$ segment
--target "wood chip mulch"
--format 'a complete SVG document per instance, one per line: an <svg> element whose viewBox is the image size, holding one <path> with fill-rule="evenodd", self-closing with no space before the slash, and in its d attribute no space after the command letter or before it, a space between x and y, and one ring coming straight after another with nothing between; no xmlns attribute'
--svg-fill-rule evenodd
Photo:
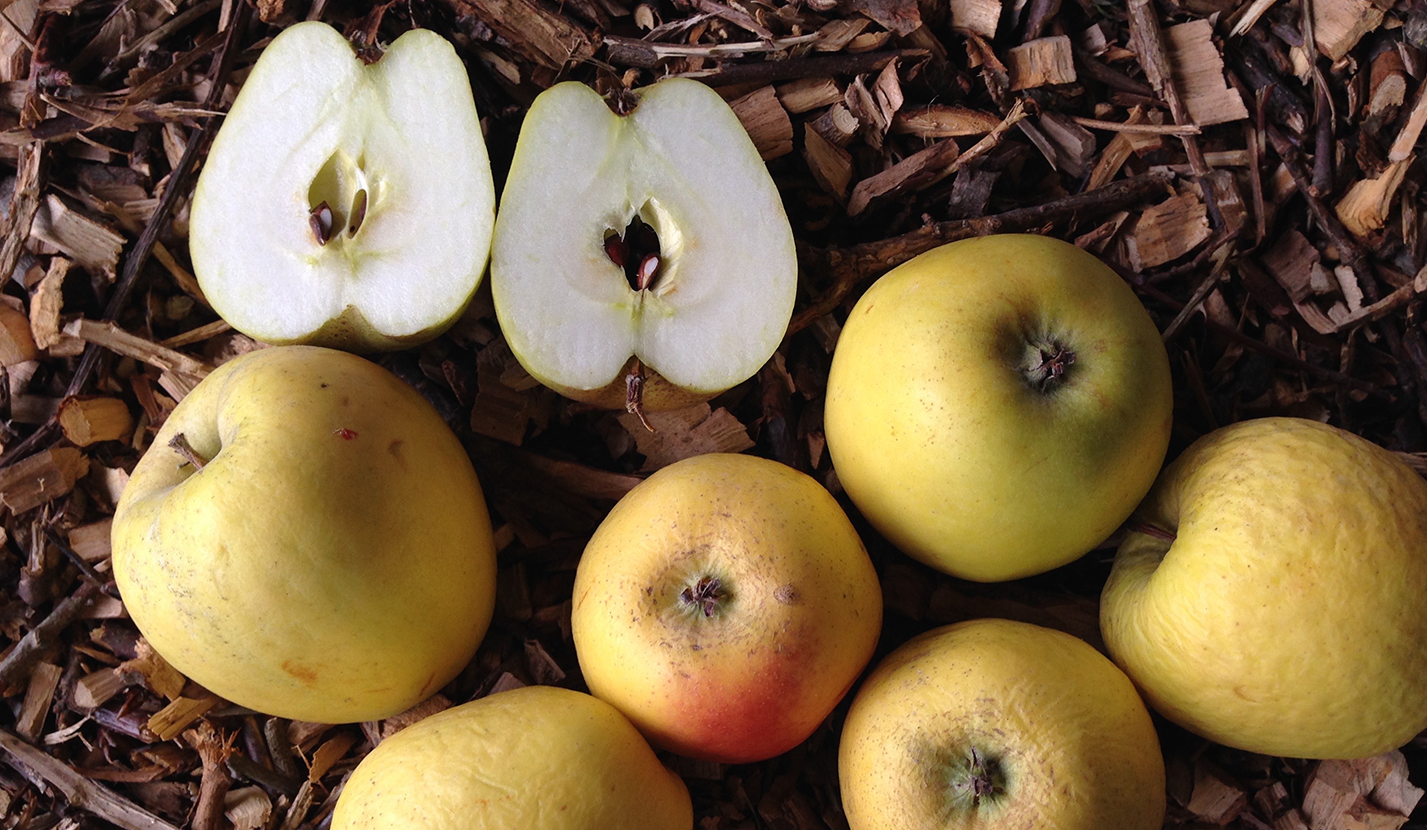
<svg viewBox="0 0 1427 830"><path fill-rule="evenodd" d="M822 404L831 352L850 303L887 268L948 240L1001 231L1050 233L1100 254L1134 287L1164 333L1175 375L1174 453L1213 428L1254 416L1288 414L1329 421L1377 441L1427 473L1427 205L1416 151L1427 116L1427 4L1419 0L1020 0L416 0L378 5L288 0L5 0L0 17L0 366L0 828L326 828L344 777L377 742L425 714L499 690L533 682L583 688L569 632L571 582L582 545L612 503L652 469L712 450L756 452L809 473L840 495L822 435ZM526 107L542 88L572 77L607 92L677 74L703 79L732 103L778 182L800 246L801 291L788 339L758 376L700 407L652 416L653 434L629 414L590 410L543 389L517 365L497 328L487 289L448 335L380 362L422 391L465 441L487 492L501 548L497 619L477 656L459 678L417 709L383 722L335 726L281 721L237 708L186 681L139 638L108 575L108 517L132 467L172 407L215 365L261 345L230 329L209 308L189 269L185 233L194 177L222 114L266 41L300 19L326 19L360 42L382 44L417 25L447 36L467 63L500 188ZM1222 748L1161 723L1169 772L1170 826L1272 830L1425 827L1426 735L1387 757L1352 763L1270 758ZM1096 603L1116 542L1044 576L994 586L960 582L916 564L875 535L845 500L883 579L887 613L879 656L925 628L976 616L1005 616L1065 629L1099 646ZM692 788L699 830L841 830L835 739L847 703L802 747L765 763L728 767L665 756Z"/></svg>

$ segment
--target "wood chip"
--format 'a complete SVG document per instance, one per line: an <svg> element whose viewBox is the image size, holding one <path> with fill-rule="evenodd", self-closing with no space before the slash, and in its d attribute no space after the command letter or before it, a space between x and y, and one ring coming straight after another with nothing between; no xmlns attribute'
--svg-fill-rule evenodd
<svg viewBox="0 0 1427 830"><path fill-rule="evenodd" d="M891 132L915 135L926 138L943 138L985 134L995 128L1000 121L1000 117L991 113L953 105L930 105L905 109L898 112L892 123Z"/></svg>
<svg viewBox="0 0 1427 830"><path fill-rule="evenodd" d="M840 201L845 200L853 173L853 157L848 151L830 142L809 124L804 127L804 157L814 178L823 189Z"/></svg>
<svg viewBox="0 0 1427 830"><path fill-rule="evenodd" d="M108 558L111 553L112 516L72 528L67 535L69 545L79 557L87 563L94 564Z"/></svg>
<svg viewBox="0 0 1427 830"><path fill-rule="evenodd" d="M439 693L432 696L403 712L381 721L380 738L384 740L427 717L446 710L452 706L452 701Z"/></svg>
<svg viewBox="0 0 1427 830"><path fill-rule="evenodd" d="M1370 71L1368 100L1364 108L1365 130L1376 133L1383 125L1391 122L1405 102L1408 87L1406 68L1398 49L1385 49L1373 59Z"/></svg>
<svg viewBox="0 0 1427 830"><path fill-rule="evenodd" d="M1247 793L1230 779L1222 770L1206 761L1202 760L1195 764L1195 774L1193 790L1187 809L1200 818L1218 825L1227 825L1240 815L1247 806Z"/></svg>
<svg viewBox="0 0 1427 830"><path fill-rule="evenodd" d="M126 672L137 672L141 677L146 687L173 702L179 699L187 682L186 678L153 649L147 640L141 638L136 645L137 657L120 665L120 670Z"/></svg>
<svg viewBox="0 0 1427 830"><path fill-rule="evenodd" d="M60 330L60 318L63 302L62 289L64 280L72 262L64 257L56 256L51 259L48 269L32 294L29 318L31 331L36 346L40 349L49 349L60 342L63 336Z"/></svg>
<svg viewBox="0 0 1427 830"><path fill-rule="evenodd" d="M838 102L807 125L832 144L839 147L846 147L856 135L859 125L857 119L845 104Z"/></svg>
<svg viewBox="0 0 1427 830"><path fill-rule="evenodd" d="M1128 257L1133 268L1137 271L1163 264L1182 257L1209 239L1212 234L1204 203L1193 193L1185 193L1170 198L1143 211L1125 240Z"/></svg>
<svg viewBox="0 0 1427 830"><path fill-rule="evenodd" d="M1423 789L1410 784L1407 760L1401 751L1393 750L1380 757L1385 763L1386 769L1370 794L1372 801L1383 808L1402 816L1410 816L1426 794ZM1418 275L1424 277L1424 283L1427 283L1427 275Z"/></svg>
<svg viewBox="0 0 1427 830"><path fill-rule="evenodd" d="M1378 176L1356 181L1333 209L1346 228L1357 238L1366 239L1383 228L1392 207L1398 188L1402 182L1412 161L1410 156L1404 160L1390 163Z"/></svg>
<svg viewBox="0 0 1427 830"><path fill-rule="evenodd" d="M1003 4L1001 0L950 0L951 23L954 28L972 32L988 40L995 39Z"/></svg>
<svg viewBox="0 0 1427 830"><path fill-rule="evenodd" d="M588 33L575 25L566 17L548 10L542 5L532 0L447 0L461 15L475 17L488 25L524 57L547 69L559 71L568 64L586 61L594 55L596 44Z"/></svg>
<svg viewBox="0 0 1427 830"><path fill-rule="evenodd" d="M55 194L48 194L35 215L30 231L33 236L53 246L91 272L105 276L111 281L115 278L118 261L125 243L124 236L105 225L71 208Z"/></svg>
<svg viewBox="0 0 1427 830"><path fill-rule="evenodd" d="M357 743L356 735L347 731L343 731L326 741L313 753L308 773L308 781L314 784L318 783L336 763L342 759Z"/></svg>
<svg viewBox="0 0 1427 830"><path fill-rule="evenodd" d="M1293 229L1288 229L1278 239L1270 250L1261 257L1262 264L1287 293L1292 301L1301 302L1318 293L1323 293L1329 287L1326 280L1318 275L1325 273L1318 251L1303 234Z"/></svg>
<svg viewBox="0 0 1427 830"><path fill-rule="evenodd" d="M98 442L125 439L132 433L134 422L127 404L120 398L88 396L77 396L64 399L58 409L57 418L65 437L78 447L86 447Z"/></svg>
<svg viewBox="0 0 1427 830"><path fill-rule="evenodd" d="M7 303L0 302L0 365L7 368L36 359L39 354L38 346L33 336L30 321L24 312L14 308Z"/></svg>
<svg viewBox="0 0 1427 830"><path fill-rule="evenodd" d="M43 729L53 702L56 689L64 671L61 666L41 661L32 668L25 695L16 719L16 731L31 742L36 741Z"/></svg>
<svg viewBox="0 0 1427 830"><path fill-rule="evenodd" d="M224 815L232 825L232 830L259 830L266 827L272 816L273 804L266 792L257 785L243 788L230 790L226 795L223 803Z"/></svg>
<svg viewBox="0 0 1427 830"><path fill-rule="evenodd" d="M843 98L843 91L832 77L823 76L799 79L777 86L776 93L779 101L788 112L796 114L806 112L840 102Z"/></svg>
<svg viewBox="0 0 1427 830"><path fill-rule="evenodd" d="M891 167L858 182L854 188L848 202L847 213L851 216L859 215L875 202L892 198L922 189L938 182L956 170L952 166L961 152L954 139L944 139L910 156Z"/></svg>
<svg viewBox="0 0 1427 830"><path fill-rule="evenodd" d="M1384 11L1370 0L1320 0L1312 4L1313 32L1315 41L1320 51L1334 61L1341 59L1369 32L1377 28L1383 21Z"/></svg>
<svg viewBox="0 0 1427 830"><path fill-rule="evenodd" d="M1010 49L1007 55L1007 64L1012 90L1016 91L1050 85L1074 83L1077 79L1071 42L1068 36L1060 35L1032 40Z"/></svg>
<svg viewBox="0 0 1427 830"><path fill-rule="evenodd" d="M59 447L39 452L0 471L0 501L16 515L21 514L69 493L77 481L88 472L89 460L78 448Z"/></svg>
<svg viewBox="0 0 1427 830"><path fill-rule="evenodd" d="M76 682L73 694L73 701L78 710L86 713L97 709L121 691L132 685L132 676L113 667L107 667L87 675Z"/></svg>
<svg viewBox="0 0 1427 830"><path fill-rule="evenodd" d="M147 724L148 728L162 741L172 740L181 734L186 729L220 702L218 698L210 696L195 698L179 696L149 718Z"/></svg>
<svg viewBox="0 0 1427 830"><path fill-rule="evenodd" d="M1199 127L1246 119L1248 112L1242 97L1226 83L1223 57L1212 41L1213 28L1208 19L1198 19L1163 29L1167 55L1176 87L1188 111L1190 120Z"/></svg>
<svg viewBox="0 0 1427 830"><path fill-rule="evenodd" d="M1065 115L1052 111L1045 111L1036 119L1041 131L1056 147L1056 166L1078 178L1085 175L1096 152L1096 140L1094 135Z"/></svg>
<svg viewBox="0 0 1427 830"><path fill-rule="evenodd" d="M817 40L814 47L817 51L832 52L839 52L844 50L848 44L872 23L869 19L860 17L838 18L830 21L821 27L817 33Z"/></svg>
<svg viewBox="0 0 1427 830"><path fill-rule="evenodd" d="M1420 84L1409 115L1389 149L1388 160L1395 163L1408 160L1412 157L1414 148L1423 130L1427 125L1427 80Z"/></svg>
<svg viewBox="0 0 1427 830"><path fill-rule="evenodd" d="M788 112L781 103L773 87L769 85L753 91L733 101L728 104L737 116L765 161L780 157L793 151L793 128Z"/></svg>
<svg viewBox="0 0 1427 830"><path fill-rule="evenodd" d="M682 459L712 452L741 452L754 446L744 426L724 407L713 412L706 402L689 407L662 412L645 413L655 432L648 432L640 422L638 416L628 413L620 413L616 418L635 439L637 451L646 456L641 471L652 472Z"/></svg>

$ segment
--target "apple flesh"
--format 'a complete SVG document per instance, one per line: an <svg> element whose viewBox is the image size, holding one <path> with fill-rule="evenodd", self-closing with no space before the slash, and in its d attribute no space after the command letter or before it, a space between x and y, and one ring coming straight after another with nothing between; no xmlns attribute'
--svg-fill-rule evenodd
<svg viewBox="0 0 1427 830"><path fill-rule="evenodd" d="M503 194L494 235L491 268L493 298L501 328L515 356L533 377L570 398L621 407L631 395L626 377L646 374L645 408L667 408L706 399L751 377L768 360L783 337L792 312L797 272L793 237L777 191L757 151L737 117L713 90L692 80L668 79L623 97L620 116L594 91L573 81L559 84L539 95L526 115ZM641 223L652 231L652 236L627 232Z"/></svg>
<svg viewBox="0 0 1427 830"><path fill-rule="evenodd" d="M1032 235L1000 235L954 242L916 257L883 276L860 298L846 321L831 364L825 410L827 446L846 493L878 531L912 557L956 577L987 582L1030 576L1073 561L1110 535L1127 517L1152 484L1167 450L1172 416L1172 391L1168 358L1155 324L1125 282L1095 257L1063 241Z"/></svg>
<svg viewBox="0 0 1427 830"><path fill-rule="evenodd" d="M1335 427L1297 418L1268 418L1236 423L1200 438L1166 468L1136 514L1136 527L1122 543L1101 599L1101 628L1111 655L1138 684L1153 707L1182 726L1222 744L1264 754L1311 758L1367 758L1403 745L1427 727L1427 482L1387 450Z"/></svg>
<svg viewBox="0 0 1427 830"><path fill-rule="evenodd" d="M494 219L494 186L466 70L450 44L431 31L413 30L399 37L376 63L365 65L345 38L325 23L304 22L283 31L266 47L239 93L203 167L193 201L189 243L196 275L214 310L244 334L275 344L305 343L365 351L405 348L434 337L456 320L474 294L486 265Z"/></svg>
<svg viewBox="0 0 1427 830"><path fill-rule="evenodd" d="M772 461L740 455L710 454L687 459L660 470L625 496L595 532L580 561L573 590L572 631L580 667L592 693L616 706L656 745L690 757L733 763L761 760L788 751L810 735L846 693L871 656L880 631L882 606L878 579L861 541L834 498L810 477Z"/></svg>
<svg viewBox="0 0 1427 830"><path fill-rule="evenodd" d="M941 830L953 827L1016 830L1021 828L1159 830L1166 814L1166 773L1152 719L1128 677L1091 646L1066 633L1008 620L982 618L926 632L899 647L870 673L852 703L841 734L838 766L843 803L850 830Z"/></svg>
<svg viewBox="0 0 1427 830"><path fill-rule="evenodd" d="M375 720L403 711L438 690L467 664L486 631L494 609L495 545L479 482L462 446L430 405L406 384L370 361L336 350L296 346L258 350L224 364L198 384L175 408L134 470L114 513L112 570L129 614L156 651L186 676L237 704L277 716L327 723Z"/></svg>

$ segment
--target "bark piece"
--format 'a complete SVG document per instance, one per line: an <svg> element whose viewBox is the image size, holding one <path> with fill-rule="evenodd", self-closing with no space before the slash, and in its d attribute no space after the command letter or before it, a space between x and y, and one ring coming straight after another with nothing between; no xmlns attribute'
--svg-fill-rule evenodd
<svg viewBox="0 0 1427 830"><path fill-rule="evenodd" d="M995 38L1002 9L1002 0L950 0L951 23L954 28L972 32L988 40Z"/></svg>
<svg viewBox="0 0 1427 830"><path fill-rule="evenodd" d="M98 442L125 439L132 433L134 424L127 404L117 397L68 397L59 405L58 420L65 437L77 446L85 447Z"/></svg>
<svg viewBox="0 0 1427 830"><path fill-rule="evenodd" d="M740 452L754 446L743 424L723 407L714 412L706 402L693 406L664 412L644 413L655 432L645 430L637 415L622 412L616 418L635 439L637 450L647 458L640 471L652 472L682 459L710 452Z"/></svg>
<svg viewBox="0 0 1427 830"><path fill-rule="evenodd" d="M1312 3L1312 23L1314 39L1320 51L1334 61L1341 59L1357 44L1365 34L1376 29L1382 22L1385 13L1370 0L1322 0Z"/></svg>
<svg viewBox="0 0 1427 830"><path fill-rule="evenodd" d="M891 167L861 181L854 187L848 203L848 214L856 217L876 201L892 198L929 187L954 172L952 165L959 155L959 148L953 139L943 140L904 159Z"/></svg>
<svg viewBox="0 0 1427 830"><path fill-rule="evenodd" d="M1175 85L1187 109L1191 121L1201 127L1249 118L1242 96L1227 85L1222 55L1212 41L1213 27L1207 19L1198 19L1164 29L1166 51Z"/></svg>
<svg viewBox="0 0 1427 830"><path fill-rule="evenodd" d="M19 713L16 719L16 730L20 735L33 742L37 739L43 729L52 705L56 689L64 670L61 666L42 662L33 667Z"/></svg>
<svg viewBox="0 0 1427 830"><path fill-rule="evenodd" d="M802 113L840 102L843 98L843 91L832 77L822 76L799 79L777 86L776 93L779 101L789 113Z"/></svg>
<svg viewBox="0 0 1427 830"><path fill-rule="evenodd" d="M781 103L773 87L768 85L749 93L728 104L737 116L765 161L780 157L793 151L793 128L788 112Z"/></svg>
<svg viewBox="0 0 1427 830"><path fill-rule="evenodd" d="M474 17L487 25L511 45L514 50L529 60L550 70L561 70L568 64L586 61L593 56L596 46L591 36L564 16L550 11L536 0L448 0L461 15Z"/></svg>
<svg viewBox="0 0 1427 830"><path fill-rule="evenodd" d="M1128 258L1133 268L1138 271L1166 263L1185 255L1210 238L1211 231L1204 203L1192 193L1184 193L1170 198L1161 203L1145 209L1126 239Z"/></svg>
<svg viewBox="0 0 1427 830"><path fill-rule="evenodd" d="M1366 239L1381 229L1386 222L1398 189L1412 161L1411 157L1404 160L1391 163L1376 176L1355 182L1333 209L1348 231L1360 239Z"/></svg>
<svg viewBox="0 0 1427 830"><path fill-rule="evenodd" d="M91 272L103 275L112 282L116 277L118 261L126 240L121 234L81 213L72 209L56 195L49 193L37 211L29 231L33 236L53 246Z"/></svg>
<svg viewBox="0 0 1427 830"><path fill-rule="evenodd" d="M804 157L814 178L823 189L840 201L846 198L853 171L853 159L849 152L825 139L817 130L806 124L804 131Z"/></svg>
<svg viewBox="0 0 1427 830"><path fill-rule="evenodd" d="M943 138L985 134L995 128L1000 121L1000 117L991 113L953 105L930 105L900 110L893 121L890 132L914 135L925 138Z"/></svg>
<svg viewBox="0 0 1427 830"><path fill-rule="evenodd" d="M1007 68L1010 76L1011 90L1016 91L1050 85L1074 83L1077 79L1071 42L1068 36L1060 35L1032 40L1012 48L1007 54Z"/></svg>
<svg viewBox="0 0 1427 830"><path fill-rule="evenodd" d="M33 336L30 320L23 311L18 310L5 303L0 301L0 365L7 368L36 359L39 353L36 341Z"/></svg>
<svg viewBox="0 0 1427 830"><path fill-rule="evenodd" d="M77 481L88 472L89 460L78 448L61 447L40 452L0 471L0 501L16 515L21 514L69 493Z"/></svg>

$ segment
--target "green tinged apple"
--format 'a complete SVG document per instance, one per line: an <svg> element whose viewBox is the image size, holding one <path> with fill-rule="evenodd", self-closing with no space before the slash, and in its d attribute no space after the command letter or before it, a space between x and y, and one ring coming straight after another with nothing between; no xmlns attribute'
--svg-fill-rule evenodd
<svg viewBox="0 0 1427 830"><path fill-rule="evenodd" d="M1173 409L1169 363L1157 328L1126 283L1093 256L1063 241L1032 235L997 235L951 243L923 254L886 274L861 297L846 321L831 366L824 416L828 448L841 482L854 503L881 533L911 556L952 575L981 582L1033 575L1072 561L1106 538L1125 520L1151 485L1166 453Z"/></svg>
<svg viewBox="0 0 1427 830"><path fill-rule="evenodd" d="M436 336L458 318L479 285L489 253L495 198L490 167L465 68L449 43L431 31L413 30L399 37L376 63L365 65L347 40L327 24L306 21L281 32L263 51L227 116L200 175L192 206L190 249L197 278L214 309L240 332L274 344L308 343L364 351L406 348Z"/></svg>

